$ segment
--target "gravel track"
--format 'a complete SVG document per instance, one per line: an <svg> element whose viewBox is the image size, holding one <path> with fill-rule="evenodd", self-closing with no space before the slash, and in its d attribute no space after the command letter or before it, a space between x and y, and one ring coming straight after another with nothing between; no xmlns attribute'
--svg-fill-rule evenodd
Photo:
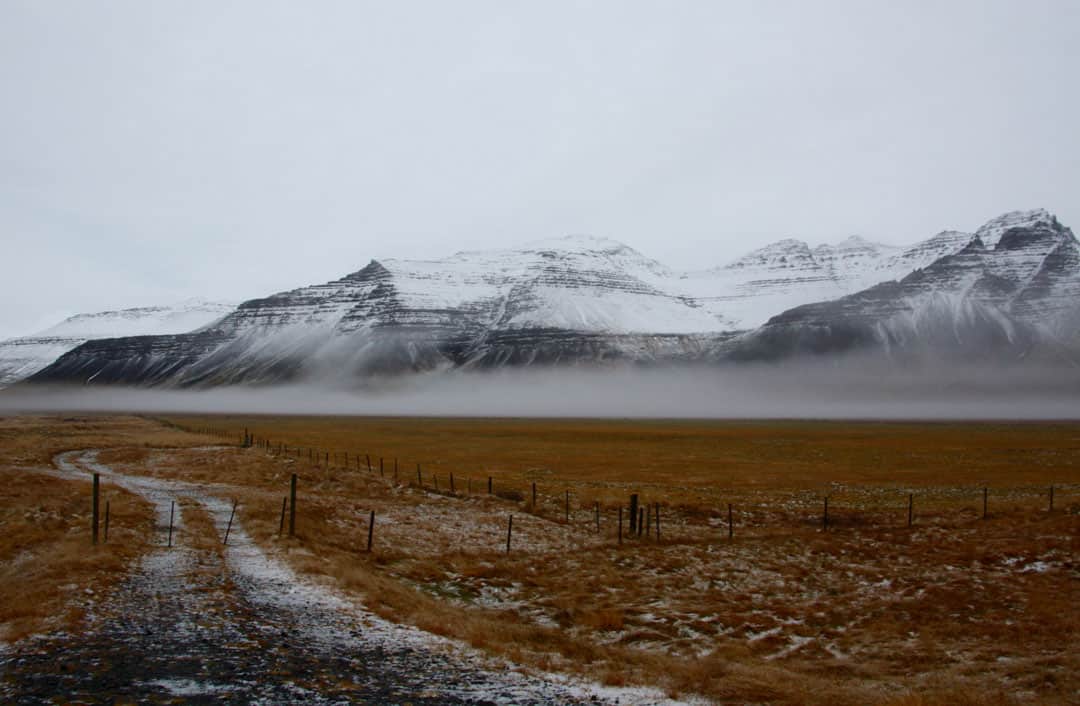
<svg viewBox="0 0 1080 706"><path fill-rule="evenodd" d="M232 510L229 500L213 496L196 484L120 474L98 462L95 450L62 453L54 460L61 475L88 477L92 472L153 502L157 518L157 545L107 599L93 603L86 631L80 635L60 634L35 637L0 649L0 701L20 704L65 703L267 703L480 704L669 703L661 694L645 690L605 688L554 675L542 679L497 666L457 644L408 627L393 624L355 606L332 591L296 576L288 567L264 553L235 521L223 554L186 544L184 532L174 532L172 548L166 546L170 506L176 500L176 528L183 527L180 497L199 503L213 519L219 541Z"/></svg>

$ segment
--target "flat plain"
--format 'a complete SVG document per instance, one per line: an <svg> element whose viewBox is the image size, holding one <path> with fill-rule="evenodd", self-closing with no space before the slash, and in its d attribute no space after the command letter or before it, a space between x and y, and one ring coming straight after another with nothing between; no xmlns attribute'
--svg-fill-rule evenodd
<svg viewBox="0 0 1080 706"><path fill-rule="evenodd" d="M53 590L57 607L84 601L85 589L104 592L149 539L150 511L117 491L119 541L93 550L110 564L64 549L31 518L38 511L70 524L53 533L67 542L88 542L87 495L77 482L42 475L59 452L95 448L101 461L127 474L190 481L238 501L238 520L255 541L294 569L356 599L381 616L451 638L533 670L566 671L614 685L655 685L671 696L741 703L1075 703L1080 689L1080 423L985 423L361 418L206 415L156 419L125 417L11 417L0 419L0 472L4 477L0 585L14 596L27 589L27 565L49 586L49 572L64 572L66 590ZM55 607L47 618L32 611L0 613L6 640L56 628L62 612L69 630L78 630L80 611ZM292 537L281 513L293 473L297 475L296 527ZM638 494L646 527L630 532L629 495Z"/></svg>

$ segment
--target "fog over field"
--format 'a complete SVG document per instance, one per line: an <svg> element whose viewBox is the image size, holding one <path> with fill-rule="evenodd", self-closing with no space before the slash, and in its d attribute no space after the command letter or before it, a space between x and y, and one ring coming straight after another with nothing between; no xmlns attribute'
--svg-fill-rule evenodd
<svg viewBox="0 0 1080 706"><path fill-rule="evenodd" d="M268 387L245 386L194 391L105 387L64 387L20 386L0 392L0 413L51 411L101 411L344 415L602 417L657 418L1048 419L1080 419L1080 368L964 367L895 370L849 358L836 364L645 369L550 369L523 371L441 373L389 379L359 387L321 382Z"/></svg>

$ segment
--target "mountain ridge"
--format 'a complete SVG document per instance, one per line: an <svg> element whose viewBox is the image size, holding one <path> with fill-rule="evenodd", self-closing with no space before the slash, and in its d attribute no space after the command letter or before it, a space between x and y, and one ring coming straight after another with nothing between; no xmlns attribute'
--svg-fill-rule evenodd
<svg viewBox="0 0 1080 706"><path fill-rule="evenodd" d="M1041 343L1072 346L1080 281L1080 256L1074 235L1046 210L1004 213L972 233L944 231L908 247L886 246L858 237L812 248L801 240L783 239L708 271L677 272L617 241L587 235L530 242L518 248L458 253L438 260L379 259L338 279L248 300L208 326L192 333L93 341L69 352L33 377L34 382L82 382L182 386L277 382L333 375L351 379L373 375L519 365L745 361L873 350L887 356L949 348L953 355L1000 355L1011 359L1027 355ZM988 248L979 232L995 244Z"/></svg>

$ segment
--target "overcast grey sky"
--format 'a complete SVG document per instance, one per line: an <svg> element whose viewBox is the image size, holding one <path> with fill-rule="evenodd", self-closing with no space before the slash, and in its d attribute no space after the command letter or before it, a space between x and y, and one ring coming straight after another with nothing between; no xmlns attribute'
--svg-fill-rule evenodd
<svg viewBox="0 0 1080 706"><path fill-rule="evenodd" d="M379 257L440 257L458 250L505 246L570 232L614 237L676 268L717 265L768 241L795 235L816 244L856 233L884 242L909 243L947 228L970 230L1006 209L1047 207L1076 229L1080 224L1080 97L1080 3L1075 0L872 1L438 2L61 2L0 0L0 229L4 262L0 293L0 338L39 329L64 314L201 297L241 299L337 277Z"/></svg>

